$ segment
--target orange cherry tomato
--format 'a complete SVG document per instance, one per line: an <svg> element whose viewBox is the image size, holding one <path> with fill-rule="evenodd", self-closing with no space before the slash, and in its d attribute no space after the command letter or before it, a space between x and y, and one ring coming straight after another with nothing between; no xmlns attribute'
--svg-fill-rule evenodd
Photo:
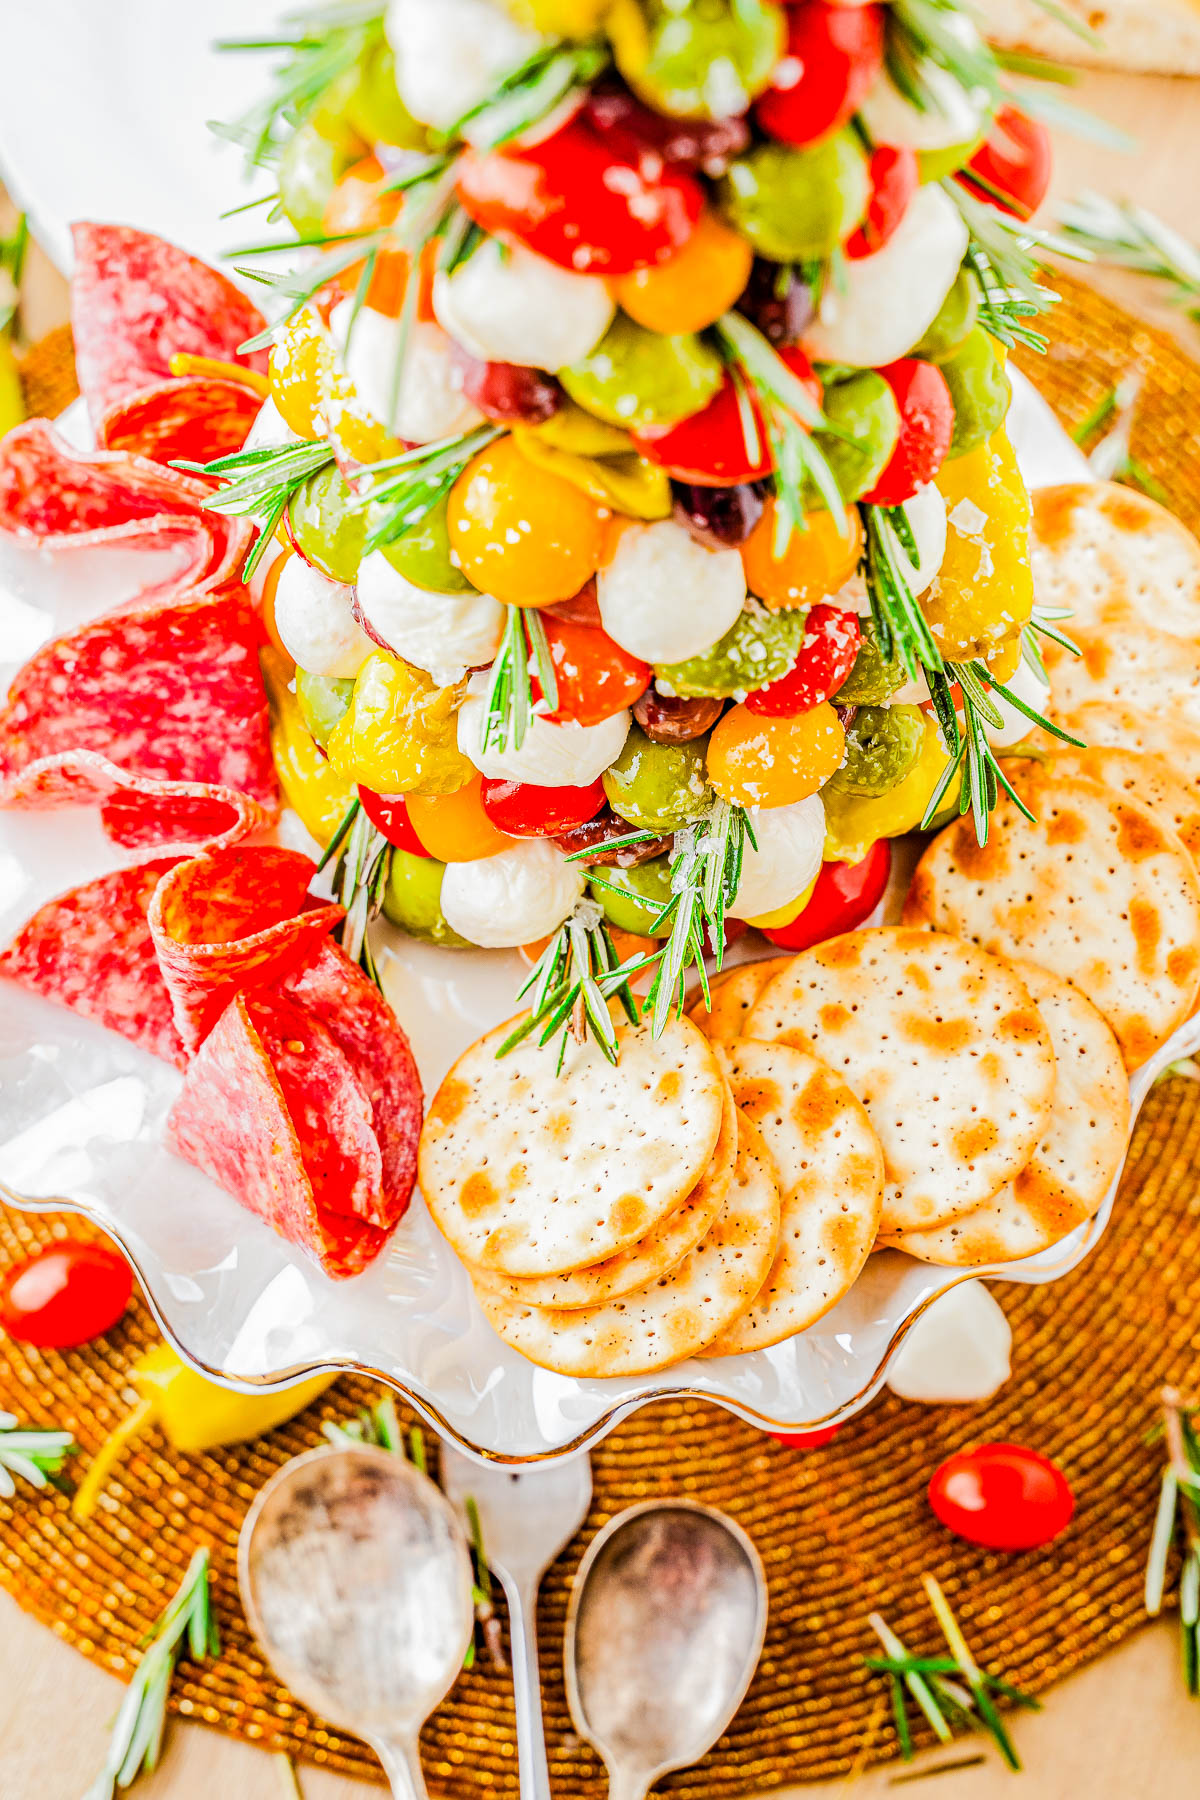
<svg viewBox="0 0 1200 1800"><path fill-rule="evenodd" d="M260 606L264 630L272 645L288 658L289 664L293 660L279 637L275 619L275 600L282 572L293 552L290 547L276 555L267 568L260 599Z"/></svg>
<svg viewBox="0 0 1200 1800"><path fill-rule="evenodd" d="M386 185L389 177L376 158L370 154L354 164L345 172L327 203L323 219L324 228L331 236L360 235L394 224L401 211L403 196ZM411 267L407 251L380 246L364 304L390 317L399 317ZM417 316L427 321L432 320L432 282L436 264L437 240L430 240L421 252L421 286ZM355 292L365 264L358 261L334 278L336 287L346 294Z"/></svg>
<svg viewBox="0 0 1200 1800"><path fill-rule="evenodd" d="M862 526L856 509L848 508L844 526L829 511L816 511L807 515L805 531L793 531L781 549L776 549L776 501L768 496L761 518L741 548L748 590L772 610L812 605L837 593L858 567L862 546Z"/></svg>
<svg viewBox="0 0 1200 1800"><path fill-rule="evenodd" d="M482 777L477 774L463 787L450 794L408 795L405 800L408 819L427 855L441 862L468 862L492 856L509 847L511 839L496 828L484 809L481 795Z"/></svg>
<svg viewBox="0 0 1200 1800"><path fill-rule="evenodd" d="M788 718L759 717L740 704L733 707L714 726L707 750L707 771L711 785L722 799L747 807L777 807L797 802L818 791L843 761L845 746L843 726L834 708L827 702Z"/></svg>
<svg viewBox="0 0 1200 1800"><path fill-rule="evenodd" d="M749 242L724 222L714 211L706 209L700 216L689 239L665 261L642 268L614 280L611 291L623 310L643 327L666 335L704 330L735 304L748 282L754 255Z"/></svg>
<svg viewBox="0 0 1200 1800"><path fill-rule="evenodd" d="M540 607L575 596L597 569L604 551L608 514L571 482L528 461L510 437L503 437L476 456L451 488L447 510L449 541L463 574L479 589L508 604Z"/></svg>
<svg viewBox="0 0 1200 1800"><path fill-rule="evenodd" d="M542 618L558 683L558 707L549 717L556 722L572 722L582 725L595 725L634 704L651 684L652 668L623 649L599 626L574 622L547 614Z"/></svg>

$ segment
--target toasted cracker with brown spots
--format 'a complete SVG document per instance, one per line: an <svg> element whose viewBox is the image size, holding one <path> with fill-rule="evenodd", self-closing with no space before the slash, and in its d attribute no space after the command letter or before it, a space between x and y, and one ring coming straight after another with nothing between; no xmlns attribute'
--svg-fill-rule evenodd
<svg viewBox="0 0 1200 1800"><path fill-rule="evenodd" d="M543 1309L515 1304L485 1289L477 1295L487 1318L504 1341L539 1365L575 1377L597 1377L648 1373L687 1359L733 1325L751 1303L770 1270L778 1236L780 1215L779 1191L771 1159L753 1125L739 1117L739 1146L733 1181L717 1219L707 1236L675 1269L652 1284L600 1306L576 1310Z"/></svg>
<svg viewBox="0 0 1200 1800"><path fill-rule="evenodd" d="M979 847L970 818L951 823L929 846L918 865L904 910L904 922L957 933L998 954L1035 961L1074 983L1102 1013L1118 1038L1127 1070L1141 1066L1193 1012L1200 989L1200 881L1182 841L1145 806L1085 777L1010 763L1007 770L1036 820L1029 822L1011 799L1003 795L991 819L987 846Z"/></svg>
<svg viewBox="0 0 1200 1800"><path fill-rule="evenodd" d="M740 1036L748 1013L761 991L778 970L780 959L772 957L761 961L744 963L710 978L711 1008L705 1006L702 989L696 996L687 1016L714 1042L726 1043Z"/></svg>
<svg viewBox="0 0 1200 1800"><path fill-rule="evenodd" d="M1200 544L1180 521L1154 500L1120 484L1086 482L1041 489L1034 492L1031 554L1036 600L1040 607L1068 607L1080 628L1092 629L1132 618L1174 637L1200 639ZM1076 628L1068 622L1067 631L1074 637Z"/></svg>
<svg viewBox="0 0 1200 1800"><path fill-rule="evenodd" d="M886 1241L925 1262L967 1267L1019 1259L1045 1250L1095 1214L1107 1194L1126 1152L1130 1122L1128 1083L1117 1041L1104 1019L1076 987L1027 961L1015 964L1047 1024L1056 1053L1057 1087L1049 1127L1026 1168L990 1200L966 1216L934 1231L899 1234Z"/></svg>
<svg viewBox="0 0 1200 1800"><path fill-rule="evenodd" d="M861 1101L882 1146L886 1166L881 1227L890 1232L933 1228L971 1211L1022 1170L1047 1127L1054 1090L1054 1055L1049 1035L1025 986L1009 965L961 939L896 926L854 931L801 952L765 989L746 1023L748 1036L797 1045L827 1062Z"/></svg>
<svg viewBox="0 0 1200 1800"><path fill-rule="evenodd" d="M764 1348L807 1328L829 1310L853 1284L872 1249L879 1226L884 1177L883 1152L864 1108L843 1080L822 1061L791 1045L746 1039L733 1042L720 1053L739 1107L758 1125L779 1174L782 1196L779 1245L767 1279L748 1311L702 1354L720 1357Z"/></svg>
<svg viewBox="0 0 1200 1800"><path fill-rule="evenodd" d="M1105 786L1148 807L1176 832L1195 865L1200 867L1200 799L1186 783L1176 776L1163 758L1135 750L1109 746L1093 745L1081 750L1063 746L1054 757L1053 768L1059 773L1080 775L1102 782Z"/></svg>
<svg viewBox="0 0 1200 1800"><path fill-rule="evenodd" d="M602 1304L655 1281L673 1269L697 1245L715 1223L733 1178L738 1142L737 1109L727 1086L722 1124L713 1157L694 1188L654 1231L623 1251L591 1267L559 1275L514 1280L473 1266L468 1269L474 1284L519 1304L553 1308L575 1309Z"/></svg>
<svg viewBox="0 0 1200 1800"><path fill-rule="evenodd" d="M1132 615L1094 628L1069 620L1062 622L1080 653L1078 657L1050 641L1046 645L1045 665L1050 679L1056 714L1069 715L1093 701L1151 712L1162 708L1193 729L1200 729L1200 643L1177 637Z"/></svg>
<svg viewBox="0 0 1200 1800"><path fill-rule="evenodd" d="M1067 713L1056 707L1053 716L1061 726L1088 746L1122 748L1159 758L1200 798L1200 728L1191 726L1166 709L1149 711L1104 700L1092 700ZM1064 749L1062 741L1039 729L1023 742L1055 755Z"/></svg>
<svg viewBox="0 0 1200 1800"><path fill-rule="evenodd" d="M610 1065L594 1041L570 1042L559 1074L556 1053L528 1037L502 1059L495 1054L514 1022L499 1026L471 1046L446 1076L431 1104L419 1145L419 1177L433 1220L463 1260L512 1276L550 1275L593 1265L645 1238L689 1194L712 1159L720 1130L727 1088L709 1043L691 1022L678 1018L656 1040L648 1027L618 1026L620 1061Z"/></svg>

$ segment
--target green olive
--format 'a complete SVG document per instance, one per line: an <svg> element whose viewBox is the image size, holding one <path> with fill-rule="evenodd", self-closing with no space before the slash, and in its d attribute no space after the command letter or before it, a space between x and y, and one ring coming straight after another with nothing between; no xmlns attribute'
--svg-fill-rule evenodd
<svg viewBox="0 0 1200 1800"><path fill-rule="evenodd" d="M864 370L826 389L822 408L832 429L814 432L814 440L825 456L845 500L851 502L874 486L890 459L899 435L900 417L895 397L887 382L876 371ZM815 490L807 498L814 504L819 504Z"/></svg>
<svg viewBox="0 0 1200 1800"><path fill-rule="evenodd" d="M330 579L351 585L357 579L366 533L366 513L349 509L353 497L348 484L338 469L331 465L309 478L290 500L288 511L288 522L292 538L301 554Z"/></svg>
<svg viewBox="0 0 1200 1800"><path fill-rule="evenodd" d="M924 335L908 354L939 364L958 354L975 326L978 312L979 290L973 275L966 269L962 269L948 293L938 314Z"/></svg>
<svg viewBox="0 0 1200 1800"><path fill-rule="evenodd" d="M772 612L756 607L744 609L726 635L704 652L677 663L660 665L655 668L656 686L680 697L725 697L751 691L786 674L794 664L804 635L806 612L797 610Z"/></svg>
<svg viewBox="0 0 1200 1800"><path fill-rule="evenodd" d="M870 193L867 159L857 139L848 132L840 130L803 149L765 142L732 162L718 185L719 202L730 222L762 256L781 262L817 260L831 255L851 233L865 213Z"/></svg>
<svg viewBox="0 0 1200 1800"><path fill-rule="evenodd" d="M917 761L926 740L926 721L920 707L908 705L880 706L861 706L846 729L846 758L827 784L834 792L857 797L875 797L888 793L908 774Z"/></svg>
<svg viewBox="0 0 1200 1800"><path fill-rule="evenodd" d="M601 777L607 798L615 811L633 827L661 833L671 832L701 817L712 799L706 773L706 745L704 739L672 744L654 742L634 723L617 759Z"/></svg>
<svg viewBox="0 0 1200 1800"><path fill-rule="evenodd" d="M333 730L349 710L355 685L353 678L339 678L319 675L297 668L295 676L296 695L304 723L316 743L324 749Z"/></svg>
<svg viewBox="0 0 1200 1800"><path fill-rule="evenodd" d="M881 706L904 685L908 675L897 657L888 662L882 655L873 621L865 618L860 621L861 638L856 658L849 675L834 697L838 705Z"/></svg>
<svg viewBox="0 0 1200 1800"><path fill-rule="evenodd" d="M472 591L472 585L452 559L447 526L448 493L424 517L417 526L400 537L382 546L382 554L405 578L417 586L437 593L467 593Z"/></svg>
<svg viewBox="0 0 1200 1800"><path fill-rule="evenodd" d="M569 395L587 410L609 423L634 429L674 423L702 409L716 395L723 381L723 365L717 353L696 333L668 335L650 331L620 312L596 348L584 360L559 372L559 378Z"/></svg>
<svg viewBox="0 0 1200 1800"><path fill-rule="evenodd" d="M724 119L745 112L751 100L765 88L784 48L785 29L782 8L765 0L618 0L606 22L616 64L633 91L657 112L684 118Z"/></svg>
<svg viewBox="0 0 1200 1800"><path fill-rule="evenodd" d="M284 144L279 156L278 175L281 209L300 237L321 231L326 206L340 178L353 159L353 151L322 133L309 121L296 128Z"/></svg>
<svg viewBox="0 0 1200 1800"><path fill-rule="evenodd" d="M993 435L1005 419L1012 396L1011 383L991 339L982 327L975 327L955 355L940 365L954 403L955 421L949 457L961 456L974 449Z"/></svg>
<svg viewBox="0 0 1200 1800"><path fill-rule="evenodd" d="M393 52L385 41L380 41L368 55L361 67L357 83L346 104L346 117L354 129L369 144L380 143L413 150L427 150L430 142L427 129L414 119L400 98L396 84Z"/></svg>
<svg viewBox="0 0 1200 1800"><path fill-rule="evenodd" d="M442 862L393 848L382 903L384 915L412 937L444 947L469 947L468 942L450 927L442 911L440 898L445 866Z"/></svg>
<svg viewBox="0 0 1200 1800"><path fill-rule="evenodd" d="M645 936L667 936L671 928L669 921L655 931L654 921L671 896L670 855L665 854L634 867L604 867L589 882L589 895L599 903L609 924L617 929Z"/></svg>
<svg viewBox="0 0 1200 1800"><path fill-rule="evenodd" d="M339 145L350 159L357 159L365 153L366 145L350 119L349 110L359 89L361 76L360 65L356 63L342 70L317 95L305 115L304 122L323 136Z"/></svg>

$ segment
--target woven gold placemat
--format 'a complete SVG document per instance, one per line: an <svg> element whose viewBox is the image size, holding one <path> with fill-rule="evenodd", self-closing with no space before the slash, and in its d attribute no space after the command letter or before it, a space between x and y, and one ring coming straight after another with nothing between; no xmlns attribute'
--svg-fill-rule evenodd
<svg viewBox="0 0 1200 1800"><path fill-rule="evenodd" d="M982 1661L1035 1692L1121 1640L1144 1621L1140 1591L1161 1453L1144 1441L1163 1382L1200 1386L1200 1197L1192 1174L1200 1160L1200 1083L1177 1077L1154 1090L1138 1124L1112 1226L1082 1268L1053 1287L999 1289L1015 1332L1014 1379L986 1406L923 1410L886 1395L822 1450L789 1452L712 1405L685 1400L656 1404L622 1425L594 1452L595 1500L584 1530L544 1582L540 1615L545 1712L555 1793L564 1800L599 1800L606 1790L598 1760L573 1736L561 1681L561 1645L570 1580L591 1535L622 1508L655 1495L694 1496L727 1510L757 1541L771 1586L765 1656L734 1726L705 1762L663 1783L687 1800L716 1800L846 1771L856 1760L897 1754L877 1680L862 1670L867 1612L879 1607L913 1647L936 1648L918 1577L927 1568L941 1579ZM374 1392L366 1382L347 1378L299 1418L258 1443L203 1457L179 1457L155 1434L129 1456L86 1526L73 1523L63 1497L24 1489L0 1507L0 1583L65 1639L111 1672L128 1677L140 1643L199 1542L211 1543L224 1651L213 1665L181 1664L172 1707L229 1732L356 1775L379 1775L365 1748L310 1717L269 1674L250 1637L236 1597L237 1529L257 1488L287 1458L319 1441L321 1419L345 1418ZM1036 363L1038 382L1068 422L1081 420L1119 376L1141 362L1146 379L1133 448L1189 522L1200 526L1200 373L1171 342L1072 282L1064 282L1049 357ZM1014 1438L1054 1456L1072 1480L1080 1505L1068 1534L1048 1552L1000 1558L953 1540L935 1523L923 1497L931 1469L952 1450L991 1438ZM72 1430L86 1456L126 1409L125 1368L155 1334L140 1302L113 1333L89 1348L59 1356L0 1341L0 1408ZM518 1791L510 1683L483 1660L432 1718L422 1739L431 1791L458 1800ZM0 1266L81 1227L70 1219L0 1211ZM43 355L35 392L63 393L62 339L57 359Z"/></svg>

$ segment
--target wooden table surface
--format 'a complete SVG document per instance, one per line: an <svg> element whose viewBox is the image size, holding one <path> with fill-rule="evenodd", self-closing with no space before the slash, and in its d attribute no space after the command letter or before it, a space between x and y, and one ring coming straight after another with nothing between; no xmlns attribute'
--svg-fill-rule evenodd
<svg viewBox="0 0 1200 1800"><path fill-rule="evenodd" d="M1194 1800L1200 1766L1200 1703L1187 1701L1179 1670L1174 1622L1148 1630L1051 1692L1043 1713L1020 1718L1016 1733L1027 1768L1018 1788L1022 1800ZM85 1790L100 1762L122 1688L0 1596L0 1795L3 1800L73 1800ZM1060 136L1054 193L1063 199L1089 186L1117 198L1136 198L1193 236L1200 235L1200 212L1193 192L1200 164L1200 81L1085 75L1073 98L1129 131L1139 143L1129 156ZM277 1759L197 1725L174 1724L163 1767L135 1790L149 1800L208 1800L226 1792L244 1800L278 1800L292 1792ZM1200 336L1138 280L1109 274L1096 276L1106 290L1159 322L1177 327L1184 342L1200 356ZM937 1789L962 1800L993 1800L1010 1792L1011 1777L990 1754L983 1765L963 1770ZM326 1772L304 1769L300 1779L305 1800L360 1800L370 1789ZM35 322L44 329L62 315L62 289L51 271L40 269L35 298ZM862 1800L890 1793L898 1769L891 1765L851 1784ZM843 1782L794 1789L794 1800L827 1800L847 1787ZM972 1740L917 1764L925 1768L972 1753L980 1746Z"/></svg>

